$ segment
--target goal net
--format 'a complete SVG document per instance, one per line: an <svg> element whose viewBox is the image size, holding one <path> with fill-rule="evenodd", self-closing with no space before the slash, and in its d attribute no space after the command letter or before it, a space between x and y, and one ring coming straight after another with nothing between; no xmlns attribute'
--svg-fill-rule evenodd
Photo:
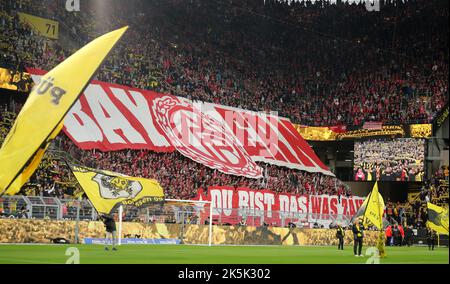
<svg viewBox="0 0 450 284"><path fill-rule="evenodd" d="M206 201L166 199L164 205L152 205L144 208L138 209L134 207L124 206L118 208L118 244L178 244L191 243L202 244L211 246L212 242L212 211L211 202ZM195 242L190 239L196 236Z"/></svg>

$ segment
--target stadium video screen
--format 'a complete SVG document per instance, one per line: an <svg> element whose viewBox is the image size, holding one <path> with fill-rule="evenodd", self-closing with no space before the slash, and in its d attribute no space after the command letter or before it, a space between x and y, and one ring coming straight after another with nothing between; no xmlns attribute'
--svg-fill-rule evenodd
<svg viewBox="0 0 450 284"><path fill-rule="evenodd" d="M405 182L422 181L424 173L425 143L425 139L402 138L392 140L380 139L361 141L355 142L354 151L354 181L401 181Z"/></svg>

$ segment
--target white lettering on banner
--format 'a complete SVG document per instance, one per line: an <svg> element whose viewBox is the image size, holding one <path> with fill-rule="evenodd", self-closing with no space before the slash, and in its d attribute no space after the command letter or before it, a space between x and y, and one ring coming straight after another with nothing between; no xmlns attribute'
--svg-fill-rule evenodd
<svg viewBox="0 0 450 284"><path fill-rule="evenodd" d="M296 200L295 196L291 196L290 199L290 203L289 212L298 212L297 199Z"/></svg>
<svg viewBox="0 0 450 284"><path fill-rule="evenodd" d="M249 196L248 191L238 191L239 200L238 207L239 208L249 208Z"/></svg>
<svg viewBox="0 0 450 284"><path fill-rule="evenodd" d="M289 211L289 197L285 195L279 195L279 211L284 213Z"/></svg>
<svg viewBox="0 0 450 284"><path fill-rule="evenodd" d="M275 200L274 196L275 197L273 193L264 193L264 202L267 206L266 211L267 209L267 217L272 217L272 207L274 204Z"/></svg>
<svg viewBox="0 0 450 284"><path fill-rule="evenodd" d="M222 194L221 190L209 190L210 200L208 200L212 202L213 210L213 215L219 215L223 207L222 204Z"/></svg>
<svg viewBox="0 0 450 284"><path fill-rule="evenodd" d="M257 136L258 141L264 145L264 151L259 152L259 156L268 156L274 158L278 153L278 138L280 137L278 129L279 129L278 122L279 120L272 115L268 116L268 115L263 114L258 117L260 122L257 126L258 130L257 131L258 135ZM267 130L268 127L268 132Z"/></svg>
<svg viewBox="0 0 450 284"><path fill-rule="evenodd" d="M255 208L262 211L266 210L264 208L263 202L264 198L264 197L263 193L259 192L256 192L255 195Z"/></svg>
<svg viewBox="0 0 450 284"><path fill-rule="evenodd" d="M68 113L65 118L64 125L68 133L70 133L72 139L79 143L90 142L101 142L103 139L103 134L97 124L86 113L82 111L82 106L79 100L75 102L75 103Z"/></svg>
<svg viewBox="0 0 450 284"><path fill-rule="evenodd" d="M329 210L331 215L333 215L342 214L339 211L340 205L338 209L339 202L339 198L330 198L329 205Z"/></svg>
<svg viewBox="0 0 450 284"><path fill-rule="evenodd" d="M164 95L144 90L138 90L124 86L93 81L67 116L64 130L77 146L84 150L99 149L103 151L113 151L127 149L146 149L159 152L172 152L176 150L185 156L208 167L227 174L256 178L262 178L262 169L255 162L263 162L279 166L334 176L320 160L311 148L287 119L278 117L272 114L258 113L235 108L208 103L195 102L170 95ZM35 81L46 72L41 70L27 69ZM350 201L347 208L353 210Z"/></svg>
<svg viewBox="0 0 450 284"><path fill-rule="evenodd" d="M130 111L144 128L146 132L148 137L152 137L151 138L152 143L156 146L162 146L167 147L171 146L164 136L159 133L155 127L148 102L143 95L143 94L136 91L130 91L129 93L134 101L132 103L131 99L123 89L115 88L111 88L112 93L120 100L122 104L130 110Z"/></svg>
<svg viewBox="0 0 450 284"><path fill-rule="evenodd" d="M328 197L324 196L323 199L321 213L323 214L322 219L329 219L329 208Z"/></svg>
<svg viewBox="0 0 450 284"><path fill-rule="evenodd" d="M308 212L307 203L308 203L307 198L306 196L302 196L298 197L298 199L299 207L298 208L300 213L305 214Z"/></svg>
<svg viewBox="0 0 450 284"><path fill-rule="evenodd" d="M100 85L92 84L88 86L85 92L85 96L94 116L101 128L107 140L111 143L117 143L126 144L127 142L122 138L126 138L131 143L137 143L141 144L146 143L144 139L131 125L125 117L112 102ZM116 132L117 130L121 130L123 137Z"/></svg>
<svg viewBox="0 0 450 284"><path fill-rule="evenodd" d="M230 216L232 213L232 203L233 191L231 190L223 190L222 193L222 198L223 210L223 214L226 216Z"/></svg>
<svg viewBox="0 0 450 284"><path fill-rule="evenodd" d="M224 223L237 224L243 218L248 218L251 216L261 216L265 222L279 226L285 225L289 222L306 222L309 224L318 223L319 225L328 226L334 219L338 222L348 222L362 204L365 199L360 197L350 197L323 195L304 195L280 194L267 190L253 190L245 188L234 189L231 187L209 187L209 197L203 195L203 189L199 190L197 199L208 200L208 197L213 199L213 206L223 206L213 211L213 215L217 217L221 215L220 220ZM261 225L257 219L247 219L247 223L255 221L257 225ZM220 214L222 208L226 208L226 214ZM346 210L345 208L350 206L351 209ZM231 208L235 209L229 214ZM226 195L226 202L223 201ZM206 212L206 216L210 213Z"/></svg>
<svg viewBox="0 0 450 284"><path fill-rule="evenodd" d="M309 203L311 207L310 208L309 213L310 211L314 218L319 218L318 214L320 214L322 206L322 198L319 196L310 196L310 201Z"/></svg>
<svg viewBox="0 0 450 284"><path fill-rule="evenodd" d="M232 131L242 145L247 148L255 148L255 151L248 151L253 155L274 158L277 153L278 135L278 118L261 113L249 112L243 112L222 108L217 108L217 110L223 112L223 121Z"/></svg>
<svg viewBox="0 0 450 284"><path fill-rule="evenodd" d="M254 191L249 191L249 209L252 210L254 209L255 205L254 195Z"/></svg>
<svg viewBox="0 0 450 284"><path fill-rule="evenodd" d="M252 157L270 157L274 158L273 156L277 149L276 146L278 142L278 135L277 131L272 131L273 129L277 130L277 128L268 124L264 119L267 114L244 111L229 107L219 106L211 107L209 103L204 103L204 109L208 109L212 116L228 127L240 143ZM272 117L272 124L276 125L278 122L278 117Z"/></svg>

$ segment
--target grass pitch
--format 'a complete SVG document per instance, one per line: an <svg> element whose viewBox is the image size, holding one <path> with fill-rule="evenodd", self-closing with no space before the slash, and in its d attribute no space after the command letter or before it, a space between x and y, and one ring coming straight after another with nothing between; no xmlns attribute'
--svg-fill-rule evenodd
<svg viewBox="0 0 450 284"><path fill-rule="evenodd" d="M126 245L120 246L118 251L105 251L103 246L96 245L0 245L0 264L65 264L70 255L66 257L66 250L71 247L79 248L80 264L364 264L371 256L355 257L351 246L344 247L344 251L339 251L334 247L309 247L287 246L215 246L211 247L203 246L173 245ZM429 251L427 247L387 247L387 258L381 259L380 264L449 264L449 248L437 248L433 251ZM364 253L367 247L363 247Z"/></svg>

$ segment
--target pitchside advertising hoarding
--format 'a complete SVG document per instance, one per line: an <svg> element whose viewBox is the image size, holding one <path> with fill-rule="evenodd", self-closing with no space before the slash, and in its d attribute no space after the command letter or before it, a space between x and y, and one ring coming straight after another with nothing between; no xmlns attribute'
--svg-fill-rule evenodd
<svg viewBox="0 0 450 284"><path fill-rule="evenodd" d="M260 226L265 223L271 226L286 226L291 222L299 226L311 227L316 223L320 226L328 228L331 223L340 223L346 226L365 200L364 198L355 196L349 197L333 195L301 195L282 193L278 193L268 190L254 190L246 188L237 188L226 186L217 186L215 187L209 187L207 194L200 188L196 200L205 201L211 201L213 207L212 211L213 223L217 223L235 225L239 224L242 220L249 225ZM209 210L200 211L201 220L205 220L209 215Z"/></svg>

